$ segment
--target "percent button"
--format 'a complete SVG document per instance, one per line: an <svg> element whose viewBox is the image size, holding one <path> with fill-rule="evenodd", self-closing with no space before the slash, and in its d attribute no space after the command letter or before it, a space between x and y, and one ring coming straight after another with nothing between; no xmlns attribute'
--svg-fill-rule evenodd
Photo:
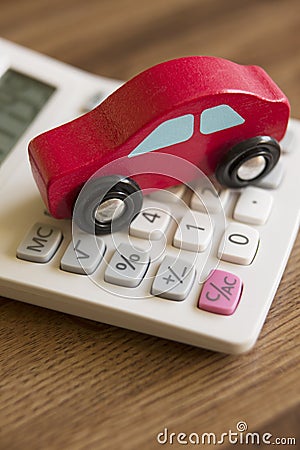
<svg viewBox="0 0 300 450"><path fill-rule="evenodd" d="M139 285L144 277L149 265L150 259L149 252L138 249L127 244L121 244L114 253L106 269L104 278L107 282L121 286L134 288Z"/></svg>

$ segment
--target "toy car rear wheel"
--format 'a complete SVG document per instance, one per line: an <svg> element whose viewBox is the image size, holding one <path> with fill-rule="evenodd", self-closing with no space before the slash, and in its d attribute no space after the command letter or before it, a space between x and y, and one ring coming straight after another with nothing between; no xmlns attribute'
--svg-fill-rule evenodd
<svg viewBox="0 0 300 450"><path fill-rule="evenodd" d="M143 196L139 186L133 179L117 175L106 176L93 179L87 182L81 191L76 202L73 213L73 219L76 225L81 229L91 234L102 235L118 231L128 226L141 209L143 201Z"/></svg>
<svg viewBox="0 0 300 450"><path fill-rule="evenodd" d="M228 151L219 164L216 170L216 179L223 185L232 188L238 188L255 183L269 173L278 162L280 155L280 146L276 140L268 136L259 136L244 141L234 146Z"/></svg>

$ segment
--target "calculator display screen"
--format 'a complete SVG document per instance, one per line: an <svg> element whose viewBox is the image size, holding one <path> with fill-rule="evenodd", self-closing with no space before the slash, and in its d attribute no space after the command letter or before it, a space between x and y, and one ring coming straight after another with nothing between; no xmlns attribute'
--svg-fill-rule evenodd
<svg viewBox="0 0 300 450"><path fill-rule="evenodd" d="M39 112L55 90L54 87L20 73L9 68L0 79L0 164L8 154Z"/></svg>

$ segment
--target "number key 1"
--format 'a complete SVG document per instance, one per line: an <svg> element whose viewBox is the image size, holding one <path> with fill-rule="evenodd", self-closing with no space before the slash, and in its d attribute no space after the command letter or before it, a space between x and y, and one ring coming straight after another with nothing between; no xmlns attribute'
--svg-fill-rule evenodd
<svg viewBox="0 0 300 450"><path fill-rule="evenodd" d="M211 242L213 234L213 226L210 217L206 214L194 211L188 211L181 220L179 224L176 232L174 237L173 244L176 247L183 249L197 252L201 252L205 251Z"/></svg>

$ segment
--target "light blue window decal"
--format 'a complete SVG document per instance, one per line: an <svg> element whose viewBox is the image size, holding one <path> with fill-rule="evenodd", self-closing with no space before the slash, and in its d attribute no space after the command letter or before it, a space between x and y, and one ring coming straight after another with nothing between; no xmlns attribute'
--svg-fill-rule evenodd
<svg viewBox="0 0 300 450"><path fill-rule="evenodd" d="M147 153L155 150L173 145L188 140L193 135L194 123L194 117L191 113L183 116L165 121L161 124L148 135L127 157L131 157Z"/></svg>
<svg viewBox="0 0 300 450"><path fill-rule="evenodd" d="M214 107L205 110L201 113L200 120L200 132L205 135L210 134L233 127L243 124L246 120L241 116L229 106L225 104Z"/></svg>

